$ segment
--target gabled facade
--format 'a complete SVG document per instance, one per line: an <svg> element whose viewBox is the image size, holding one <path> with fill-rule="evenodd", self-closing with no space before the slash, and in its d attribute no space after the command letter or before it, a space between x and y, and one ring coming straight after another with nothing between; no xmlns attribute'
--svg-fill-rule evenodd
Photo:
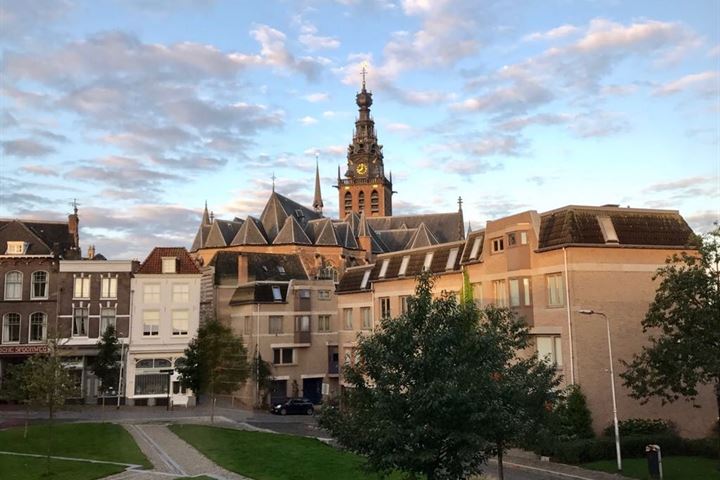
<svg viewBox="0 0 720 480"><path fill-rule="evenodd" d="M183 360L184 351L199 328L200 306L201 272L185 248L156 247L140 266L131 282L133 294L129 352L127 361L126 396L128 404L141 405L153 405L164 404L168 401L175 403L193 403L193 392L184 390L179 384L177 368Z"/></svg>

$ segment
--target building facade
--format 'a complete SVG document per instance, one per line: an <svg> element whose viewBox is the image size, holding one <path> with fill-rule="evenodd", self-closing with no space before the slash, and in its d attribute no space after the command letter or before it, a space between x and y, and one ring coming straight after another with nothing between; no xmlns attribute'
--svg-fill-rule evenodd
<svg viewBox="0 0 720 480"><path fill-rule="evenodd" d="M132 405L162 405L168 402L188 404L194 402L193 392L184 390L180 385L177 369L184 361L184 352L190 341L196 334L199 327L201 272L185 248L172 248L156 247L137 270L131 283L132 307L129 337L130 341L126 372L126 402Z"/></svg>

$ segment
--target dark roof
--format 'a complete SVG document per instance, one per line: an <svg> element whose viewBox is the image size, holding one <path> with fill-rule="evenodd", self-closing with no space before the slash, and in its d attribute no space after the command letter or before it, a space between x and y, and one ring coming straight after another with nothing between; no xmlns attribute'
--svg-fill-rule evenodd
<svg viewBox="0 0 720 480"><path fill-rule="evenodd" d="M619 241L612 245L686 247L693 234L692 230L677 211L661 210L648 210L612 207L595 207L570 206L542 214L539 238L539 249L552 248L570 244L607 245L599 219L609 218Z"/></svg>
<svg viewBox="0 0 720 480"><path fill-rule="evenodd" d="M371 270L375 266L371 264L372 265L366 265L348 268L340 280L336 290L338 292L349 293L359 291L368 290L371 285L369 281L364 289L360 288L363 277L366 271Z"/></svg>
<svg viewBox="0 0 720 480"><path fill-rule="evenodd" d="M464 248L462 254L462 263L469 262L473 262L478 261L482 256L483 252L485 229L480 230L472 231L468 233ZM480 243L476 257L470 260L470 255L476 238L479 238Z"/></svg>
<svg viewBox="0 0 720 480"><path fill-rule="evenodd" d="M286 218L283 226L274 239L273 244L297 244L312 245L311 241L296 218L297 217L291 215Z"/></svg>
<svg viewBox="0 0 720 480"><path fill-rule="evenodd" d="M340 244L335 228L331 220L327 218L324 218L320 220L311 222L314 235L314 243L318 245L339 246Z"/></svg>
<svg viewBox="0 0 720 480"><path fill-rule="evenodd" d="M176 257L176 274L200 274L200 271L188 252L184 247L155 247L149 255L141 265L137 272L139 274L158 274L162 273L162 257Z"/></svg>
<svg viewBox="0 0 720 480"><path fill-rule="evenodd" d="M260 220L266 232L268 240L272 242L285 224L287 216L293 216L300 222L303 227L311 220L320 218L320 215L316 212L303 206L296 202L273 191L261 215Z"/></svg>
<svg viewBox="0 0 720 480"><path fill-rule="evenodd" d="M434 235L439 243L445 243L464 239L464 228L462 212L458 212L425 214L401 216L369 217L367 220L369 224L376 232L381 233L382 231L404 229L412 229L419 228L421 224L425 224L426 228Z"/></svg>
<svg viewBox="0 0 720 480"><path fill-rule="evenodd" d="M417 229L412 229L402 228L404 229L386 230L377 231L377 235L379 236L388 249L387 251L396 251L405 249L405 247L409 242L415 233Z"/></svg>
<svg viewBox="0 0 720 480"><path fill-rule="evenodd" d="M229 303L233 305L260 303L286 303L289 284L285 283L270 284L268 283L256 283L251 285L239 286L234 292ZM273 288L279 288L281 294L282 300L275 300L273 293Z"/></svg>
<svg viewBox="0 0 720 480"><path fill-rule="evenodd" d="M11 220L0 220L0 254L4 254L8 241L24 241L29 243L26 255L50 255L57 253L61 258L70 259L79 258L79 250L75 248L73 236L70 232L68 222L50 222L14 219Z"/></svg>
<svg viewBox="0 0 720 480"><path fill-rule="evenodd" d="M425 223L420 223L419 227L416 230L412 237L408 242L405 249L412 249L425 247L438 244L439 243L437 239L433 234L425 225Z"/></svg>
<svg viewBox="0 0 720 480"><path fill-rule="evenodd" d="M248 258L248 281L288 281L292 279L303 280L309 279L298 254L246 253L227 251L218 251L207 265L215 267L215 280L218 284L222 278L238 278L238 256L242 255Z"/></svg>
<svg viewBox="0 0 720 480"><path fill-rule="evenodd" d="M196 251L200 249L200 248L204 248L212 225L206 224L201 224L197 232L191 247L191 251Z"/></svg>
<svg viewBox="0 0 720 480"><path fill-rule="evenodd" d="M204 245L206 247L223 247L229 245L232 241L242 225L242 222L228 221L215 219L210 230Z"/></svg>
<svg viewBox="0 0 720 480"><path fill-rule="evenodd" d="M254 217L248 216L231 242L231 245L264 245L268 243L267 238L261 223L256 219Z"/></svg>

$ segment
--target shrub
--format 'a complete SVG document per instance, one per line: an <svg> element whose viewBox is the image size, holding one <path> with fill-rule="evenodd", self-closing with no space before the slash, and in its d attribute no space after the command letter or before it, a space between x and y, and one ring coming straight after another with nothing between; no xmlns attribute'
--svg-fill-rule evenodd
<svg viewBox="0 0 720 480"><path fill-rule="evenodd" d="M621 438L625 436L640 435L677 435L676 427L671 422L660 419L649 419L636 418L619 421L619 429ZM610 423L603 431L603 436L614 437L614 425Z"/></svg>
<svg viewBox="0 0 720 480"><path fill-rule="evenodd" d="M683 449L685 454L691 456L699 456L714 459L718 459L718 438L712 438L692 439L683 439Z"/></svg>
<svg viewBox="0 0 720 480"><path fill-rule="evenodd" d="M594 438L594 433L592 427L592 420L591 413L587 405L586 399L581 390L579 385L569 385L566 390L566 396L564 402L561 402L556 411L561 429L560 436L571 439L575 439Z"/></svg>
<svg viewBox="0 0 720 480"><path fill-rule="evenodd" d="M559 443L554 446L554 450L550 455L554 461L565 463L584 463L599 460L607 460L614 459L616 454L614 439L609 437L600 437L595 439L582 439ZM663 455L676 455L685 453L685 446L683 441L679 436L663 434L665 435L638 435L621 437L621 450L624 458L641 458L645 456L645 446L651 444L657 444L661 446Z"/></svg>

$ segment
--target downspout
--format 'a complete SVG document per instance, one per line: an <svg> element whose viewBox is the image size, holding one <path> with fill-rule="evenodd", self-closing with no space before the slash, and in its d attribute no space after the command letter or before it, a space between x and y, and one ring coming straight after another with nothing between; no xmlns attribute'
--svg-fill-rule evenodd
<svg viewBox="0 0 720 480"><path fill-rule="evenodd" d="M259 345L259 334L260 305L258 302L256 305L256 333L255 337L256 343L255 347L256 365L256 403L259 407L260 403L259 376L260 370L260 366L259 362L260 358Z"/></svg>
<svg viewBox="0 0 720 480"><path fill-rule="evenodd" d="M567 322L570 358L570 382L573 386L576 382L574 364L574 351L571 315L569 280L567 253L566 247L563 247L564 265L565 287L566 308L567 316Z"/></svg>

